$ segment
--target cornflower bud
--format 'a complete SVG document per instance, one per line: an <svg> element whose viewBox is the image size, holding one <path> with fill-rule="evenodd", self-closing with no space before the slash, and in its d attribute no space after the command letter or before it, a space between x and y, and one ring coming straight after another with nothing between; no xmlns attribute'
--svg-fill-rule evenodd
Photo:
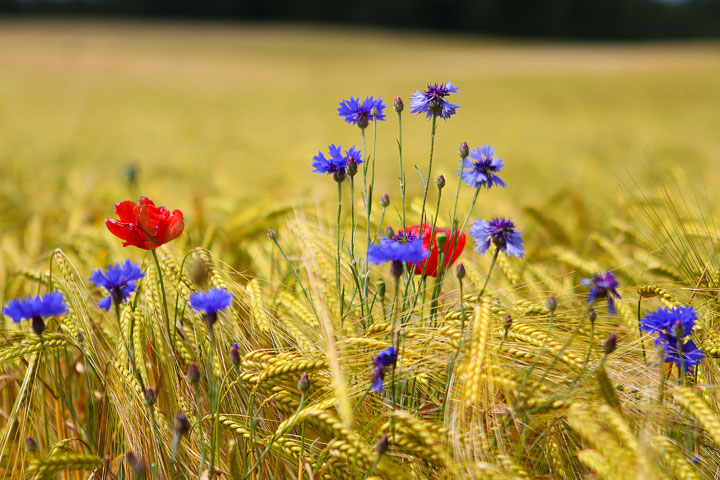
<svg viewBox="0 0 720 480"><path fill-rule="evenodd" d="M358 166L356 161L354 157L350 157L347 164L346 169L347 175L351 178L352 178L356 175L358 170Z"/></svg>
<svg viewBox="0 0 720 480"><path fill-rule="evenodd" d="M446 181L444 175L443 176L442 174L438 176L435 183L438 190L442 190L444 187L446 183Z"/></svg>
<svg viewBox="0 0 720 480"><path fill-rule="evenodd" d="M383 301L386 294L386 286L385 281L381 279L377 281L376 286L377 295L380 297L381 301Z"/></svg>
<svg viewBox="0 0 720 480"><path fill-rule="evenodd" d="M272 229L268 229L267 232L267 237L271 240L276 240L277 236L276 232Z"/></svg>
<svg viewBox="0 0 720 480"><path fill-rule="evenodd" d="M190 385L194 386L198 384L200 377L200 372L197 366L194 362L191 362L188 367L186 377Z"/></svg>
<svg viewBox="0 0 720 480"><path fill-rule="evenodd" d="M151 387L147 387L145 393L145 400L147 404L147 405L152 407L157 401L157 396L155 391Z"/></svg>
<svg viewBox="0 0 720 480"><path fill-rule="evenodd" d="M174 431L176 435L181 436L186 435L190 430L191 426L189 421L185 414L180 410L177 414L174 421Z"/></svg>
<svg viewBox="0 0 720 480"><path fill-rule="evenodd" d="M555 297L551 295L551 296L548 297L547 302L547 308L550 313L554 313L557 307L557 301Z"/></svg>
<svg viewBox="0 0 720 480"><path fill-rule="evenodd" d="M386 453L388 451L389 447L389 438L388 434L384 434L378 441L376 444L375 450L378 456L380 457Z"/></svg>
<svg viewBox="0 0 720 480"><path fill-rule="evenodd" d="M307 373L303 373L298 382L298 388L302 393L306 393L310 388L311 384L309 377Z"/></svg>
<svg viewBox="0 0 720 480"><path fill-rule="evenodd" d="M26 452L31 453L33 453L37 451L38 447L37 443L33 437L29 436L28 435L25 442L25 446Z"/></svg>
<svg viewBox="0 0 720 480"><path fill-rule="evenodd" d="M458 280L462 280L465 276L466 275L466 271L463 263L461 262L459 263L458 263L455 269L455 275Z"/></svg>
<svg viewBox="0 0 720 480"><path fill-rule="evenodd" d="M462 143L459 148L458 153L461 159L465 159L469 154L469 147L467 143L468 142L462 142Z"/></svg>
<svg viewBox="0 0 720 480"><path fill-rule="evenodd" d="M146 479L146 469L145 462L140 458L136 456L130 451L128 451L125 457L127 462L131 469L134 473L136 478L140 480Z"/></svg>
<svg viewBox="0 0 720 480"><path fill-rule="evenodd" d="M590 308L588 314L588 318L591 324L595 324L594 323L597 318L597 314L594 308Z"/></svg>
<svg viewBox="0 0 720 480"><path fill-rule="evenodd" d="M384 193L381 198L380 200L380 204L383 208L387 208L390 202L390 201L389 197L387 193Z"/></svg>
<svg viewBox="0 0 720 480"><path fill-rule="evenodd" d="M387 226L385 232L385 233L388 238L391 238L396 235L392 227L391 226Z"/></svg>
<svg viewBox="0 0 720 480"><path fill-rule="evenodd" d="M512 326L512 321L513 323L512 317L510 314L506 314L503 321L503 326L505 334L506 337L509 331Z"/></svg>
<svg viewBox="0 0 720 480"><path fill-rule="evenodd" d="M611 333L607 339L605 341L603 345L603 350L606 356L607 355L608 355L614 351L615 351L617 342L617 337L616 333Z"/></svg>
<svg viewBox="0 0 720 480"><path fill-rule="evenodd" d="M394 101L393 106L394 110L398 113L402 112L404 108L404 104L402 98L398 96Z"/></svg>
<svg viewBox="0 0 720 480"><path fill-rule="evenodd" d="M231 349L230 353L230 357L232 364L236 367L240 365L240 357L239 353L238 344L234 343Z"/></svg>
<svg viewBox="0 0 720 480"><path fill-rule="evenodd" d="M370 111L370 115L374 118L378 115L378 110L376 106L373 106Z"/></svg>
<svg viewBox="0 0 720 480"><path fill-rule="evenodd" d="M672 332L676 339L680 339L684 336L684 331L682 323L678 320L673 325Z"/></svg>

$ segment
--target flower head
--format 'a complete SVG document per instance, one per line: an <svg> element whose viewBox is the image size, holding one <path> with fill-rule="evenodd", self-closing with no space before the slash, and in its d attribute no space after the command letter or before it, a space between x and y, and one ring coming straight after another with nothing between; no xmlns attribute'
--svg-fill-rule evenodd
<svg viewBox="0 0 720 480"><path fill-rule="evenodd" d="M677 306L671 309L660 307L656 311L646 314L641 321L641 330L648 332L659 334L674 334L675 326L676 322L680 322L684 334L689 334L695 325L697 319L697 315L692 306Z"/></svg>
<svg viewBox="0 0 720 480"><path fill-rule="evenodd" d="M375 119L383 122L385 118L384 112L385 106L381 98L376 99L367 96L361 104L360 99L351 96L349 100L342 100L338 109L338 115L344 118L345 122L358 125L361 129L367 127L368 123L373 117L373 108L375 108L376 114Z"/></svg>
<svg viewBox="0 0 720 480"><path fill-rule="evenodd" d="M98 268L88 280L100 287L104 288L108 291L109 296L98 302L98 306L108 311L114 300L117 305L126 300L137 287L135 281L140 279L145 276L138 265L133 263L129 259L122 263L108 266L105 272Z"/></svg>
<svg viewBox="0 0 720 480"><path fill-rule="evenodd" d="M504 165L501 158L495 157L495 150L489 145L483 145L482 147L476 148L470 152L468 157L461 159L461 165L458 172L464 182L474 188L478 188L484 185L488 189L495 184L504 188L507 185L496 175Z"/></svg>
<svg viewBox="0 0 720 480"><path fill-rule="evenodd" d="M372 391L379 393L383 391L383 382L385 371L389 366L394 365L397 359L397 353L394 346L389 346L378 354L374 361L373 378Z"/></svg>
<svg viewBox="0 0 720 480"><path fill-rule="evenodd" d="M415 233L400 231L398 234L390 238L380 235L381 239L379 244L371 245L368 250L368 262L379 265L391 261L408 262L418 264L429 256L429 251L424 248L422 239Z"/></svg>
<svg viewBox="0 0 720 480"><path fill-rule="evenodd" d="M328 147L329 151L329 158L326 158L325 154L321 151L314 157L312 162L313 172L320 173L332 174L344 179L348 166L352 159L356 165L363 163L361 152L353 146L346 150L344 156L342 153L342 145L336 146L333 144Z"/></svg>
<svg viewBox="0 0 720 480"><path fill-rule="evenodd" d="M617 290L619 284L613 272L607 271L608 272L595 274L592 279L582 279L581 282L586 286L592 289L587 299L587 304L592 304L596 299L607 298L608 302L608 312L615 315L616 311L614 303L614 299L620 299L621 297Z"/></svg>
<svg viewBox="0 0 720 480"><path fill-rule="evenodd" d="M449 81L446 83L439 83L428 85L428 89L423 92L417 91L411 96L411 102L410 107L412 113L425 113L428 119L435 115L447 119L456 113L456 109L461 106L453 104L444 99L452 93L458 93L459 89Z"/></svg>
<svg viewBox="0 0 720 480"><path fill-rule="evenodd" d="M477 220L471 225L470 234L476 245L475 251L482 255L487 251L491 243L495 245L500 251L505 251L507 256L513 255L519 257L524 256L524 249L521 234L516 228L512 221L502 218L495 218L489 222L482 220Z"/></svg>
<svg viewBox="0 0 720 480"><path fill-rule="evenodd" d="M50 317L62 315L68 313L68 309L64 302L64 298L60 292L52 292L41 296L30 297L15 299L11 300L6 307L3 308L3 314L13 319L14 323L18 323L22 320L31 320L33 331L40 336L45 329L44 317Z"/></svg>
<svg viewBox="0 0 720 480"><path fill-rule="evenodd" d="M153 201L145 197L141 197L137 204L131 201L125 201L115 204L115 212L120 219L106 219L105 223L110 232L124 241L123 247L131 245L147 250L152 250L176 238L183 232L184 226L183 215L181 211L175 209L172 213L165 207L156 207Z"/></svg>
<svg viewBox="0 0 720 480"><path fill-rule="evenodd" d="M408 225L405 230L409 234L422 238L423 249L429 253L426 259L419 262L413 262L415 265L414 274L424 274L432 277L436 277L438 273L439 254L438 243L443 254L443 259L444 269L450 267L458 258L464 249L466 241L466 234L457 232L453 233L451 229L435 227L434 235L432 224L426 223L422 225ZM438 238L445 235L444 245Z"/></svg>
<svg viewBox="0 0 720 480"><path fill-rule="evenodd" d="M206 320L211 327L217 320L217 313L231 305L233 298L232 294L224 288L215 287L205 292L197 292L189 296L190 304L192 308L205 314Z"/></svg>
<svg viewBox="0 0 720 480"><path fill-rule="evenodd" d="M669 336L659 336L655 342L656 347L661 345L665 351L664 361L668 363L675 363L679 370L682 366L686 373L692 371L694 367L704 356L703 352L698 348L691 339L684 343L682 338L679 339L671 335Z"/></svg>
<svg viewBox="0 0 720 480"><path fill-rule="evenodd" d="M704 358L703 352L696 346L692 340L684 341L690 335L697 319L697 315L692 306L677 306L671 309L660 307L656 311L646 314L641 321L641 330L658 335L655 341L656 347L661 347L664 352L664 361L675 363L679 368L684 367L686 372L691 371L700 359Z"/></svg>

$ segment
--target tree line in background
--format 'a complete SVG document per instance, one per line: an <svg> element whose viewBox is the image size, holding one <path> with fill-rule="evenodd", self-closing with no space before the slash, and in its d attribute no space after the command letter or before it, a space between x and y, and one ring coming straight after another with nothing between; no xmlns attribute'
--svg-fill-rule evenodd
<svg viewBox="0 0 720 480"><path fill-rule="evenodd" d="M506 36L593 39L627 39L720 37L720 0L464 0L444 3L428 0L368 0L353 2L340 2L336 0L312 0L301 2L294 0L259 1L255 0L0 0L0 11L6 16L13 14L27 15L100 16L159 19L239 20L250 21L281 21L351 25L415 28Z"/></svg>

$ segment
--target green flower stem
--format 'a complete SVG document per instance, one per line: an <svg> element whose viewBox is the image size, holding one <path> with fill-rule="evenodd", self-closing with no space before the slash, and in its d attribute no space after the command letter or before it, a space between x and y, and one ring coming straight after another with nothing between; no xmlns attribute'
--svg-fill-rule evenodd
<svg viewBox="0 0 720 480"><path fill-rule="evenodd" d="M399 163L400 175L399 179L400 183L401 197L402 223L402 227L404 232L406 225L405 198L405 178L403 170L402 140L402 116L401 112L397 112L398 118L398 143Z"/></svg>
<svg viewBox="0 0 720 480"><path fill-rule="evenodd" d="M432 166L434 147L434 141L436 130L436 122L437 114L433 113L431 121L431 127L430 150L428 172L427 177L425 180L425 185L421 210L421 218L420 225L424 224L425 211L425 207L430 183L430 179L432 172Z"/></svg>
<svg viewBox="0 0 720 480"><path fill-rule="evenodd" d="M163 276L158 257L155 249L151 250L151 251L156 267L160 284L163 302L164 316L168 338L172 340L172 332L170 328L170 320L165 288L164 283ZM175 356L175 345L171 344L171 349L173 353L173 356Z"/></svg>

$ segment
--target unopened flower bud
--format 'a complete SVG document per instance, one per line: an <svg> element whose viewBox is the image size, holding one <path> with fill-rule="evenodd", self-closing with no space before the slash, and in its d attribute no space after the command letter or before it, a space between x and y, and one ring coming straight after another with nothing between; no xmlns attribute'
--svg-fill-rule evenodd
<svg viewBox="0 0 720 480"><path fill-rule="evenodd" d="M190 430L191 426L189 421L185 414L180 410L177 414L174 421L174 431L177 435L182 436L187 434Z"/></svg>
<svg viewBox="0 0 720 480"><path fill-rule="evenodd" d="M307 373L303 373L298 382L298 388L302 393L306 393L310 388L311 384L309 377Z"/></svg>
<svg viewBox="0 0 720 480"><path fill-rule="evenodd" d="M126 455L126 460L131 469L134 473L135 477L139 480L146 480L146 469L145 462L140 458L134 455L130 450Z"/></svg>
<svg viewBox="0 0 720 480"><path fill-rule="evenodd" d="M466 275L466 271L463 263L461 262L456 265L455 271L455 275L458 280L462 280L465 276Z"/></svg>
<svg viewBox="0 0 720 480"><path fill-rule="evenodd" d="M37 443L33 437L29 436L28 435L25 442L25 446L26 452L31 453L33 453L37 451L38 447Z"/></svg>
<svg viewBox="0 0 720 480"><path fill-rule="evenodd" d="M145 400L147 404L147 405L152 406L157 402L157 396L155 391L151 387L147 387L145 393Z"/></svg>
<svg viewBox="0 0 720 480"><path fill-rule="evenodd" d="M350 157L347 164L346 169L347 175L351 178L353 178L356 174L358 170L358 166L356 161L354 157Z"/></svg>
<svg viewBox="0 0 720 480"><path fill-rule="evenodd" d="M376 291L378 296L380 297L381 301L385 299L384 298L386 294L386 286L385 281L381 279L377 281L376 286Z"/></svg>
<svg viewBox="0 0 720 480"><path fill-rule="evenodd" d="M597 314L594 308L590 308L588 314L588 318L591 324L593 324L597 318Z"/></svg>
<svg viewBox="0 0 720 480"><path fill-rule="evenodd" d="M551 296L548 297L547 302L547 308L550 313L552 313L556 310L557 306L557 301L555 297L551 295Z"/></svg>
<svg viewBox="0 0 720 480"><path fill-rule="evenodd" d="M605 341L603 345L603 350L606 356L607 355L608 355L614 351L615 351L617 342L617 337L616 333L611 333L607 339Z"/></svg>
<svg viewBox="0 0 720 480"><path fill-rule="evenodd" d="M370 111L370 115L374 118L378 115L378 110L376 106L373 106Z"/></svg>
<svg viewBox="0 0 720 480"><path fill-rule="evenodd" d="M390 269L391 273L394 277L398 278L402 275L404 271L404 267L402 262L397 260L393 260L395 261L392 261Z"/></svg>
<svg viewBox="0 0 720 480"><path fill-rule="evenodd" d="M393 106L394 110L398 113L402 112L404 108L404 104L402 98L398 96L394 101Z"/></svg>
<svg viewBox="0 0 720 480"><path fill-rule="evenodd" d="M277 236L276 232L272 229L268 229L267 232L267 237L271 240L276 240Z"/></svg>
<svg viewBox="0 0 720 480"><path fill-rule="evenodd" d="M510 314L506 314L503 320L503 327L506 333L509 331L512 326L513 320L512 321L512 316Z"/></svg>
<svg viewBox="0 0 720 480"><path fill-rule="evenodd" d="M375 450L377 454L379 457L383 455L388 451L389 447L389 438L388 434L384 434L378 441L376 444Z"/></svg>
<svg viewBox="0 0 720 480"><path fill-rule="evenodd" d="M438 176L435 183L438 190L442 190L444 187L446 183L446 181L444 175L443 176L442 174Z"/></svg>
<svg viewBox="0 0 720 480"><path fill-rule="evenodd" d="M436 235L436 243L440 251L444 249L448 239L448 235L444 232L438 232Z"/></svg>
<svg viewBox="0 0 720 480"><path fill-rule="evenodd" d="M682 323L678 320L673 325L672 331L674 336L677 338L675 339L681 339L685 333L684 330Z"/></svg>
<svg viewBox="0 0 720 480"><path fill-rule="evenodd" d="M380 200L380 204L383 208L387 208L390 202L390 201L389 197L387 193L384 193L381 198Z"/></svg>
<svg viewBox="0 0 720 480"><path fill-rule="evenodd" d="M462 143L459 148L458 153L461 159L465 159L469 154L469 147L467 143L468 142L462 142Z"/></svg>
<svg viewBox="0 0 720 480"><path fill-rule="evenodd" d="M391 226L387 226L385 232L385 233L388 238L391 238L396 234Z"/></svg>
<svg viewBox="0 0 720 480"><path fill-rule="evenodd" d="M200 372L197 366L194 362L191 362L188 367L186 377L190 385L196 386L199 381L200 377Z"/></svg>
<svg viewBox="0 0 720 480"><path fill-rule="evenodd" d="M232 364L236 367L240 365L240 361L239 348L237 343L234 343L230 351L230 357Z"/></svg>

